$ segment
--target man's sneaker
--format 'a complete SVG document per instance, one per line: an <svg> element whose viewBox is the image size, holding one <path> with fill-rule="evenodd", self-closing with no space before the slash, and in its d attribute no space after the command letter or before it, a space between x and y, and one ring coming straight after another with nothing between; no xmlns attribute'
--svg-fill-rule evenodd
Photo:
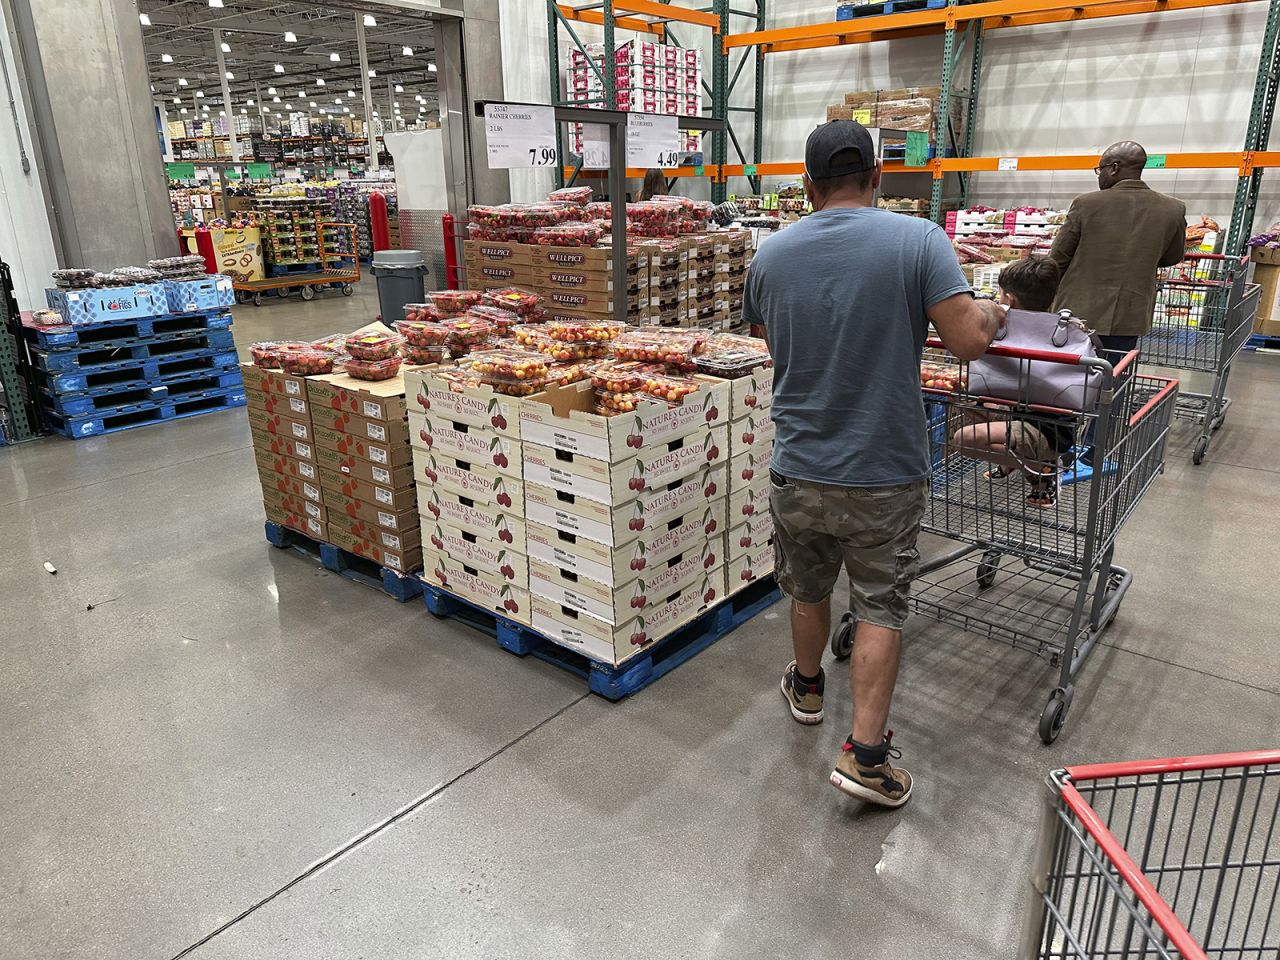
<svg viewBox="0 0 1280 960"><path fill-rule="evenodd" d="M825 682L825 674L820 671L817 684L810 684L801 680L798 672L797 663L793 659L788 666L781 681L781 690L788 702L793 718L802 724L811 725L821 723L823 719L823 693Z"/></svg>
<svg viewBox="0 0 1280 960"><path fill-rule="evenodd" d="M891 733L877 749L854 744L852 737L848 738L842 748L842 754L830 776L831 784L849 796L879 805L896 808L905 804L911 795L912 778L905 770L893 768L889 760L900 758L901 752L891 747Z"/></svg>

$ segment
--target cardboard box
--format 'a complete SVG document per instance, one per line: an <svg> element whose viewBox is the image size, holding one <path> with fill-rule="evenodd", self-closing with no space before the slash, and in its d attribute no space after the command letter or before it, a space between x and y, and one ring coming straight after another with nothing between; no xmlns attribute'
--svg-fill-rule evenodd
<svg viewBox="0 0 1280 960"><path fill-rule="evenodd" d="M418 484L419 513L430 522L442 522L479 538L505 543L507 547L521 553L525 553L525 518L491 501L483 501L460 495L441 487Z"/></svg>
<svg viewBox="0 0 1280 960"><path fill-rule="evenodd" d="M251 431L274 436L282 436L306 442L313 441L312 422L290 419L278 413L268 413L260 408L246 407L246 412Z"/></svg>
<svg viewBox="0 0 1280 960"><path fill-rule="evenodd" d="M454 559L433 550L424 555L423 580L459 596L477 605L488 609L500 617L526 625L531 624L529 592L511 584L502 582L473 568L469 569Z"/></svg>
<svg viewBox="0 0 1280 960"><path fill-rule="evenodd" d="M317 426L315 430L315 442L317 451L322 448L357 457L384 466L399 466L410 463L412 458L411 448L407 442L407 422L405 426L406 443L377 443L327 427Z"/></svg>
<svg viewBox="0 0 1280 960"><path fill-rule="evenodd" d="M319 468L315 462L297 459L281 454L274 454L268 451L255 449L255 460L260 470L264 470L286 476L307 480L314 483L319 481Z"/></svg>
<svg viewBox="0 0 1280 960"><path fill-rule="evenodd" d="M406 417L405 381L402 375L383 381L367 381L356 379L344 373L313 377L306 380L308 398L316 409L324 408L330 419L324 422L332 422L332 414L343 412L368 420L387 422L401 421ZM383 438L370 436L376 440Z"/></svg>
<svg viewBox="0 0 1280 960"><path fill-rule="evenodd" d="M346 497L364 501L382 509L399 513L409 510L416 510L417 504L416 486L412 484L405 488L384 487L365 480L361 480L324 467L319 467L319 481L322 488L327 491L334 491Z"/></svg>
<svg viewBox="0 0 1280 960"><path fill-rule="evenodd" d="M275 488L268 489L264 487L263 492L263 498L264 506L274 508L285 513L308 517L321 523L326 523L328 519L327 509L321 504L303 497L298 497Z"/></svg>
<svg viewBox="0 0 1280 960"><path fill-rule="evenodd" d="M529 592L533 594L615 624L660 605L725 560L718 536L713 542L704 542L661 563L650 564L625 585L612 585L579 575L573 571L535 559L529 560Z"/></svg>
<svg viewBox="0 0 1280 960"><path fill-rule="evenodd" d="M536 245L518 243L475 240L463 240L464 259L491 264L530 264L535 254L540 248Z"/></svg>
<svg viewBox="0 0 1280 960"><path fill-rule="evenodd" d="M649 532L662 530L685 513L698 509L698 505L689 503L690 491L696 492L703 481L700 476L696 481L660 495L651 501L637 499L615 508L581 496L558 491L529 482L525 486L525 516L529 521L613 547L618 547L638 539L648 539ZM718 498L700 507L709 515L709 535L724 527L724 498Z"/></svg>
<svg viewBox="0 0 1280 960"><path fill-rule="evenodd" d="M288 512L276 506L264 504L264 512L268 520L286 526L318 541L328 542L329 532L327 524L305 515Z"/></svg>
<svg viewBox="0 0 1280 960"><path fill-rule="evenodd" d="M258 472L264 493L271 491L303 498L318 504L325 503L321 488L317 483L259 468ZM264 503L266 498L264 494Z"/></svg>
<svg viewBox="0 0 1280 960"><path fill-rule="evenodd" d="M429 555L442 554L469 568L506 583L510 583L522 589L527 589L529 570L527 557L504 542L466 532L449 524L424 518L421 523L421 536L424 549Z"/></svg>
<svg viewBox="0 0 1280 960"><path fill-rule="evenodd" d="M775 568L775 552L773 540L770 539L755 547L749 552L730 561L726 568L728 594L733 595L759 579L772 574Z"/></svg>
<svg viewBox="0 0 1280 960"><path fill-rule="evenodd" d="M740 456L753 449L771 449L776 431L768 409L756 412L732 422L730 428L730 459Z"/></svg>
<svg viewBox="0 0 1280 960"><path fill-rule="evenodd" d="M731 526L727 536L727 544L728 556L731 561L753 551L764 543L773 540L773 526L771 514L766 511L757 514L748 520Z"/></svg>
<svg viewBox="0 0 1280 960"><path fill-rule="evenodd" d="M342 526L339 520L335 519L328 527L329 542L340 548L358 556L364 557L383 567L402 573L422 568L423 563L423 552L420 545L400 550L387 548L378 542L356 536L351 530Z"/></svg>
<svg viewBox="0 0 1280 960"><path fill-rule="evenodd" d="M406 530L398 530L385 527L360 519L351 517L345 514L335 514L329 518L331 527L343 529L358 539L364 540L398 554L406 553L422 546L421 531L417 526Z"/></svg>
<svg viewBox="0 0 1280 960"><path fill-rule="evenodd" d="M363 500L347 496L334 490L324 490L324 504L328 510L331 523L335 518L346 517L350 519L363 520L377 527L402 534L417 529L419 525L417 510L411 509L399 513Z"/></svg>
<svg viewBox="0 0 1280 960"><path fill-rule="evenodd" d="M317 445L325 445L319 441L319 432L322 428L393 447L403 447L407 450L409 443L408 425L405 419L389 421L367 418L342 410L337 410L313 403L312 420L317 433Z"/></svg>
<svg viewBox="0 0 1280 960"><path fill-rule="evenodd" d="M345 454L320 446L316 451L318 465L327 469L356 479L391 488L404 488L414 485L414 472L411 464L403 464L395 467L381 465L349 454Z"/></svg>
<svg viewBox="0 0 1280 960"><path fill-rule="evenodd" d="M523 444L506 436L500 435L487 428L449 420L432 414L421 414L415 411L409 417L411 442L415 448L439 453L460 460L475 463L516 480L523 475Z"/></svg>
<svg viewBox="0 0 1280 960"><path fill-rule="evenodd" d="M268 452L277 455L283 455L302 460L315 461L317 451L313 444L287 436L267 433L251 428L251 439L255 451Z"/></svg>
<svg viewBox="0 0 1280 960"><path fill-rule="evenodd" d="M302 422L309 422L311 418L306 400L296 397L264 393L260 391L246 391L247 407L263 411L268 414L276 414Z"/></svg>
<svg viewBox="0 0 1280 960"><path fill-rule="evenodd" d="M452 384L438 379L435 375L442 368L432 366L417 369L406 374L405 379L410 411L485 428L512 439L520 439L520 412L525 400L496 392L489 386L463 387L461 392L455 392Z"/></svg>
<svg viewBox="0 0 1280 960"><path fill-rule="evenodd" d="M615 464L526 442L524 446L524 474L526 482L539 484L557 491L586 497L603 504L617 505L638 499L643 510L648 502L674 488L687 486L686 477L693 481L694 495L702 494L708 498L726 490L727 476L723 470L712 472L711 468L724 462L728 445L726 426L702 429L689 435L642 449L636 457Z"/></svg>
<svg viewBox="0 0 1280 960"><path fill-rule="evenodd" d="M521 407L521 436L527 442L614 463L635 456L634 451L689 435L721 421L729 407L727 381L699 377L703 385L675 408L656 401L644 401L635 412L615 417L603 417L594 413L594 388L589 380L565 386L549 385L543 393L527 399Z"/></svg>
<svg viewBox="0 0 1280 960"><path fill-rule="evenodd" d="M484 502L493 502L503 509L518 516L524 513L524 486L522 481L500 473L495 469L452 457L439 452L416 449L413 464L415 481L422 485L436 485L455 494Z"/></svg>
<svg viewBox="0 0 1280 960"><path fill-rule="evenodd" d="M770 512L770 476L767 469L754 476L750 483L731 488L728 502L727 523L731 526L744 521L748 521L756 515Z"/></svg>
<svg viewBox="0 0 1280 960"><path fill-rule="evenodd" d="M725 597L725 568L721 566L706 573L665 602L614 625L585 613L536 595L532 597L532 627L559 644L581 652L592 659L617 665L643 652L645 646L669 634Z"/></svg>
<svg viewBox="0 0 1280 960"><path fill-rule="evenodd" d="M749 447L739 456L731 459L729 467L729 489L731 494L764 478L768 478L772 453L772 447Z"/></svg>

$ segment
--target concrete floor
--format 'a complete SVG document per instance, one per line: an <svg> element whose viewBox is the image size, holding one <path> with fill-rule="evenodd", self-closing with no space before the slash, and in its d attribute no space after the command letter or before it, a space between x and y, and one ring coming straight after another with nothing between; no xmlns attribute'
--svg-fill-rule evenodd
<svg viewBox="0 0 1280 960"><path fill-rule="evenodd" d="M825 783L851 714L847 689L833 676L824 726L802 729L787 716L776 681L789 656L783 606L774 608L630 701L614 705L583 693L583 683L541 662L519 660L480 635L332 575L263 542L259 489L241 410L79 442L51 439L0 452L0 580L8 615L0 627L0 957L238 960L551 957L830 957L844 954L1007 959L1027 911L1028 871L1045 773L1064 763L1275 747L1280 726L1280 672L1276 668L1275 518L1280 512L1279 360L1246 354L1231 380L1236 404L1205 465L1190 466L1191 429L1179 428L1166 472L1121 537L1118 558L1137 578L1113 628L1084 671L1065 731L1053 749L1039 744L1034 724L1052 681L1046 663L932 623L912 622L892 725L918 787L902 812L862 810ZM237 308L237 341L351 330L377 312L369 284L355 298Z"/></svg>

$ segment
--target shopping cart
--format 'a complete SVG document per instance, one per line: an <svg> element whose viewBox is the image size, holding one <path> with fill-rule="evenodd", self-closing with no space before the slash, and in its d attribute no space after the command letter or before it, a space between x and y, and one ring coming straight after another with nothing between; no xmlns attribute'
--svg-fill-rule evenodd
<svg viewBox="0 0 1280 960"><path fill-rule="evenodd" d="M1275 960L1280 950L1280 750L1074 767L1050 775L1033 878L1038 907L1028 918L1020 956L1026 960L1064 960L1068 958L1150 958Z"/></svg>
<svg viewBox="0 0 1280 960"><path fill-rule="evenodd" d="M1232 362L1250 336L1261 288L1245 282L1248 258L1209 254L1190 254L1180 265L1159 270L1152 331L1139 340L1143 364L1213 374L1213 383L1209 394L1181 391L1176 411L1177 417L1201 424L1201 433L1193 450L1193 464L1201 464L1215 431L1222 425L1231 401L1225 394Z"/></svg>
<svg viewBox="0 0 1280 960"><path fill-rule="evenodd" d="M915 613L1048 658L1059 670L1058 680L1040 716L1038 734L1047 745L1057 739L1074 695L1073 678L1103 631L1113 619L1133 578L1129 571L1112 563L1117 533L1163 467L1166 439L1177 397L1178 381L1135 373L1137 350L1129 353L1113 367L1105 360L1062 353L992 346L987 353L1014 361L1017 381L1013 399L978 396L965 392L969 366L946 353L940 342L930 340L924 371L931 454L930 500L921 528L962 545L922 564L913 588L912 607ZM1013 468L1006 478L989 476L992 467L964 440L960 430L975 423L1012 431L1033 427L1040 437L1057 437L1057 450L1065 452L1094 434L1094 468L1064 467L1058 457ZM1072 365L1081 395L1061 399L1085 411L1031 404L1033 363ZM1041 506L1027 501L1032 489L1022 475L1034 469L1048 472L1050 483L1063 483L1053 506ZM855 623L847 613L830 639L833 653L841 660L849 655Z"/></svg>

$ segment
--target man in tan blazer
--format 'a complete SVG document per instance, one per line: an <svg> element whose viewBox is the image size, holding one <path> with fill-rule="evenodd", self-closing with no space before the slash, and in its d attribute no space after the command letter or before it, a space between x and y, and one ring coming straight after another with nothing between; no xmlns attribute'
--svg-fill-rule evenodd
<svg viewBox="0 0 1280 960"><path fill-rule="evenodd" d="M1184 203L1152 190L1141 179L1148 155L1137 142L1125 141L1108 146L1095 170L1100 191L1079 196L1072 203L1065 223L1054 239L1050 255L1063 272L1053 309L1069 309L1100 336L1104 350L1123 354L1136 346L1139 337L1151 331L1157 267L1173 266L1183 260L1186 222Z"/></svg>

